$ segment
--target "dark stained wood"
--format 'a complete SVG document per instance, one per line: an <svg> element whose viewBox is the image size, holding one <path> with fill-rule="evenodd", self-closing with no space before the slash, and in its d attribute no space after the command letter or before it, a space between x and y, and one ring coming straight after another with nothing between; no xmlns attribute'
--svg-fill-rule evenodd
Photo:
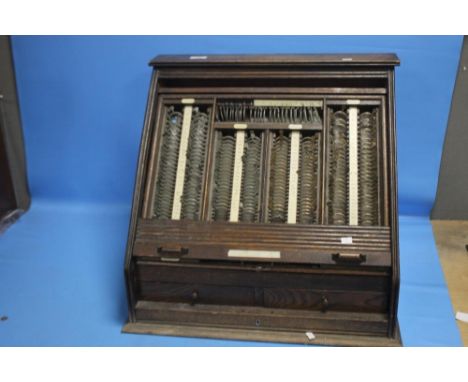
<svg viewBox="0 0 468 382"><path fill-rule="evenodd" d="M180 324L186 324L214 326L222 325L249 328L261 328L283 330L294 330L311 331L363 333L377 335L382 335L386 333L388 324L386 315L377 313L372 314L366 313L332 312L325 313L316 311L262 308L244 306L240 309L234 306L224 305L211 305L156 302L142 300L137 303L136 310L137 319L144 321L174 322Z"/></svg>
<svg viewBox="0 0 468 382"><path fill-rule="evenodd" d="M379 312L386 313L388 295L384 293L372 292L337 291L294 289L280 288L264 288L264 306L274 308L298 309L319 310L323 312L330 311L348 311L358 309L362 312Z"/></svg>
<svg viewBox="0 0 468 382"><path fill-rule="evenodd" d="M249 305L253 306L256 305L255 296L255 288L240 287L232 286L217 286L203 284L177 283L140 282L138 286L138 294L141 299L168 302L178 302L196 304Z"/></svg>
<svg viewBox="0 0 468 382"><path fill-rule="evenodd" d="M158 70L160 71L162 80L172 79L176 80L199 79L207 80L212 79L226 79L226 75L233 79L240 80L250 79L255 80L261 80L273 78L278 80L300 80L313 79L320 80L325 79L348 84L359 79L364 80L360 83L369 83L370 79L376 81L375 83L383 84L381 80L385 78L387 73L386 68L379 70L371 70L367 68L353 68L353 70L337 68L329 68L325 70L321 67L312 67L305 70L291 67L283 68L278 68L270 70L262 67L252 68L254 67L226 67L221 70L212 68L206 71L206 67L175 68L169 68L159 67ZM179 84L186 86L183 81L178 81ZM378 87L378 91L384 88L386 86ZM319 83L325 83L324 80ZM299 81L293 83L300 83ZM329 84L327 86L331 88Z"/></svg>
<svg viewBox="0 0 468 382"><path fill-rule="evenodd" d="M129 305L128 308L130 321L135 321L135 314L134 307L136 303L134 287L133 287L135 263L132 260L132 250L135 236L134 235L137 225L138 218L143 215L143 210L142 201L144 192L145 176L149 159L149 154L150 136L152 135L155 118L155 111L157 94L158 72L153 72L149 91L148 100L145 117L144 127L142 134L135 184L129 228L125 260L125 276L127 296Z"/></svg>
<svg viewBox="0 0 468 382"><path fill-rule="evenodd" d="M381 271L368 272L356 270L360 277L352 276L348 272L344 274L331 269L326 274L320 269L303 269L300 273L296 267L293 272L287 268L269 265L248 267L242 266L198 264L199 265L157 263L153 262L138 262L135 275L139 299L181 302L231 304L235 301L237 305L252 305L279 308L346 311L358 307L363 312L385 312L388 304L389 275ZM261 293L261 300L255 299L256 294Z"/></svg>
<svg viewBox="0 0 468 382"><path fill-rule="evenodd" d="M394 86L394 66L400 63L394 54L371 55L221 56L194 57L184 56L160 56L151 62L155 69L150 91L140 153L125 263L129 308L129 322L123 330L130 332L287 342L350 345L398 345L400 340L396 315L399 283ZM323 101L323 127L315 130L320 142L318 186L318 225L268 223L272 130L287 129L287 124L248 123L249 128L262 129L262 139L259 223L212 222L211 211L216 144L215 129L230 131L233 122L217 122L212 113L207 138L207 152L203 177L201 217L199 221L153 220L154 186L158 169L164 107L180 104L184 98L193 98L196 106L216 108L218 102L259 99L314 99ZM328 225L328 196L330 111L346 107L348 99L360 99L360 107L377 110L379 122L377 140L379 225L371 227ZM277 251L280 255L274 258L243 257L237 258L228 255L231 249ZM317 341L308 341L305 331L315 332ZM352 244L342 244L342 237L352 237ZM313 128L306 125L301 131Z"/></svg>
<svg viewBox="0 0 468 382"><path fill-rule="evenodd" d="M0 36L0 233L13 223L25 212L29 209L30 203L30 196L28 187L23 137L20 113L17 94L15 74L10 40L10 36Z"/></svg>
<svg viewBox="0 0 468 382"><path fill-rule="evenodd" d="M185 66L185 65L196 66L200 65L205 66L218 66L225 67L230 65L239 66L248 66L253 65L270 67L275 66L291 66L295 68L303 66L342 66L349 67L362 65L369 66L390 66L399 65L400 61L396 55L392 53L383 53L379 54L313 54L291 55L213 55L205 54L183 55L160 55L154 58L150 64L159 68L166 67L176 67L180 65Z"/></svg>
<svg viewBox="0 0 468 382"><path fill-rule="evenodd" d="M242 306L261 306L273 308L301 309L327 311L348 311L359 307L361 312L386 312L388 294L371 291L367 292L363 291L358 292L342 290L336 291L300 289L290 289L282 287L272 288L251 288L243 287L182 283L139 282L137 291L139 298L146 300L203 304L235 305ZM261 291L262 297L259 301L255 295Z"/></svg>
<svg viewBox="0 0 468 382"><path fill-rule="evenodd" d="M383 89L353 88L332 88L302 87L300 88L288 88L288 93L301 95L306 94L315 94L319 95L324 94L353 94L351 95L385 94L387 90ZM161 89L161 93L167 95L171 95L191 93L197 93L201 95L213 93L213 88L207 88L205 89L197 87L165 87ZM243 95L248 94L254 94L258 93L258 88L252 87L224 87L219 89L223 93L239 94ZM286 89L277 87L264 87L261 91L265 94L279 94L286 93Z"/></svg>
<svg viewBox="0 0 468 382"><path fill-rule="evenodd" d="M215 222L173 221L143 219L139 222L136 232L133 255L137 257L163 257L156 249L164 246L178 244L187 249L184 259L206 259L232 261L240 259L228 258L228 249L281 251L281 259L255 259L255 261L296 263L336 264L333 255L339 253L356 253L366 255L366 260L361 266L390 266L390 233L387 227L364 227L273 224ZM341 244L342 237L353 237L353 244Z"/></svg>
<svg viewBox="0 0 468 382"><path fill-rule="evenodd" d="M123 327L122 332L126 333L141 334L147 334L217 339L221 338L234 340L291 343L306 345L347 346L363 346L368 347L401 346L401 339L399 330L397 325L394 337L388 337L368 335L327 333L319 331L313 331L315 338L310 340L304 331L284 331L276 330L214 327L190 325L184 325L170 324L152 321L147 322L141 321L137 323L128 323Z"/></svg>
<svg viewBox="0 0 468 382"><path fill-rule="evenodd" d="M389 165L390 169L388 174L390 191L388 203L390 204L389 209L391 233L392 237L391 243L392 247L392 264L391 268L392 274L392 290L390 294L390 309L388 333L389 336L394 336L396 330L398 303L400 279L399 257L398 210L397 165L396 134L396 123L395 96L395 76L394 71L388 71L389 85L389 96L387 100L388 106L388 121L389 126L388 131L389 140L388 147Z"/></svg>
<svg viewBox="0 0 468 382"><path fill-rule="evenodd" d="M4 137L3 130L5 125L3 115L3 100L4 99L0 98L0 176L2 188L1 186L0 191L0 217L4 218L3 217L11 211L16 210L17 206L13 183L11 176L11 168L7 154L6 142Z"/></svg>
<svg viewBox="0 0 468 382"><path fill-rule="evenodd" d="M182 99L189 98L193 98L196 104L208 105L212 103L214 98L218 102L223 102L227 100L245 100L247 95L243 94L218 92L213 92L213 90L219 90L218 88L212 89L212 93L200 93L201 89L197 88L194 93L185 92L180 95L172 95L168 94L160 96L161 103L168 105L182 104ZM330 94L321 93L315 94L306 93L308 94L284 93L280 94L274 93L262 93L263 90L267 91L269 89L253 88L257 92L253 95L250 95L246 98L263 99L296 100L311 100L324 101L324 99L329 99ZM382 95L370 94L352 94L360 99L361 104L368 105L380 105L382 102ZM346 100L350 98L350 96L346 94L333 94L332 99L328 101L333 104L345 104Z"/></svg>
<svg viewBox="0 0 468 382"><path fill-rule="evenodd" d="M152 261L140 261L136 261L135 280L154 282L176 282L199 283L210 285L229 286L229 285L250 287L273 288L278 287L325 290L346 290L388 292L390 283L388 270L383 269L367 269L359 268L347 269L288 266L283 264L274 265L270 264L244 264L180 263L164 263Z"/></svg>

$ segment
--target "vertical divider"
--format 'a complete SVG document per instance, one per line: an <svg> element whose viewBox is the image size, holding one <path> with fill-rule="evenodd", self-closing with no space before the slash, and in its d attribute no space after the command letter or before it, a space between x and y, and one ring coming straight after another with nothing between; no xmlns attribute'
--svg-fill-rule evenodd
<svg viewBox="0 0 468 382"><path fill-rule="evenodd" d="M236 142L235 151L234 166L232 184L230 215L229 222L238 222L239 218L240 196L241 187L242 181L243 159L242 159L244 151L245 135L245 130L237 130L236 133Z"/></svg>
<svg viewBox="0 0 468 382"><path fill-rule="evenodd" d="M375 114L374 116L375 120L376 142L376 156L377 160L376 167L377 191L377 225L382 225L382 207L381 209L382 201L382 194L380 190L382 189L382 173L381 169L382 157L381 134L380 127L381 129L380 116L380 107L375 108Z"/></svg>
<svg viewBox="0 0 468 382"><path fill-rule="evenodd" d="M261 134L261 141L260 164L259 175L260 177L259 182L258 195L257 218L259 223L263 222L263 216L264 212L263 203L264 197L263 193L265 178L265 160L264 162L266 148L265 144L268 133L264 131Z"/></svg>
<svg viewBox="0 0 468 382"><path fill-rule="evenodd" d="M203 221L210 220L209 217L211 201L211 190L210 186L212 183L214 168L213 164L216 151L215 142L215 138L214 125L216 112L217 102L217 98L213 98L212 109L209 123L206 143L207 147L207 152L205 160L204 181L202 186L201 197L200 220Z"/></svg>
<svg viewBox="0 0 468 382"><path fill-rule="evenodd" d="M264 143L263 147L264 149L264 154L262 158L263 162L263 182L261 191L262 197L261 214L259 217L259 221L264 223L268 222L268 213L269 195L270 181L271 159L271 154L273 141L272 136L273 132L266 130L264 134Z"/></svg>
<svg viewBox="0 0 468 382"><path fill-rule="evenodd" d="M323 133L323 126L321 133L317 133L318 135L317 146L318 144L317 167L317 178L316 201L317 199L316 206L316 210L314 211L315 215L315 223L320 224L321 222L321 209L322 185L322 179L323 175L322 168L322 163L323 159L322 155L323 149L322 151Z"/></svg>
<svg viewBox="0 0 468 382"><path fill-rule="evenodd" d="M353 226L358 225L359 198L358 189L358 108L354 106L348 107L348 169L349 173L348 180L348 213L349 225Z"/></svg>
<svg viewBox="0 0 468 382"><path fill-rule="evenodd" d="M389 166L387 151L388 144L387 135L389 130L388 127L386 115L387 115L386 104L386 98L382 97L381 102L381 117L380 122L381 136L382 170L382 188L383 198L382 209L383 221L381 224L388 227L390 224L389 205L390 206L389 194L390 188L388 180Z"/></svg>
<svg viewBox="0 0 468 382"><path fill-rule="evenodd" d="M298 186L299 155L300 147L300 139L301 135L299 131L292 131L290 135L290 156L289 181L288 204L288 209L287 224L295 224L297 217L297 208Z"/></svg>
<svg viewBox="0 0 468 382"><path fill-rule="evenodd" d="M318 207L319 214L318 219L319 224L323 225L327 223L328 217L327 203L328 185L328 173L327 169L329 161L329 146L328 142L330 121L331 121L331 114L328 109L327 100L325 97L323 100L323 125L321 137L321 165L319 169L321 173L320 196Z"/></svg>
<svg viewBox="0 0 468 382"><path fill-rule="evenodd" d="M179 220L181 213L181 199L183 191L185 177L185 173L187 157L187 153L189 137L193 108L190 104L186 106L184 106L182 127L179 151L176 180L174 192L172 215L172 220Z"/></svg>

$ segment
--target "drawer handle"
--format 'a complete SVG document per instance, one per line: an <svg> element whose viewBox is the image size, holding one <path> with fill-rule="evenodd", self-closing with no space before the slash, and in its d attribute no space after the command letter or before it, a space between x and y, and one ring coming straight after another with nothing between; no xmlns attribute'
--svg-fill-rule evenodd
<svg viewBox="0 0 468 382"><path fill-rule="evenodd" d="M361 254L349 253L337 253L332 255L332 257L333 261L337 262L348 263L361 263L366 261L366 255Z"/></svg>
<svg viewBox="0 0 468 382"><path fill-rule="evenodd" d="M184 255L188 253L188 248L180 246L172 246L168 245L170 246L162 246L157 248L158 255L159 254L164 255L177 256L175 257Z"/></svg>
<svg viewBox="0 0 468 382"><path fill-rule="evenodd" d="M329 302L326 296L324 295L322 295L321 298L321 311L325 313L328 309L329 305Z"/></svg>
<svg viewBox="0 0 468 382"><path fill-rule="evenodd" d="M192 293L191 298L191 305L194 305L198 299L199 298L199 294L198 291L194 290Z"/></svg>

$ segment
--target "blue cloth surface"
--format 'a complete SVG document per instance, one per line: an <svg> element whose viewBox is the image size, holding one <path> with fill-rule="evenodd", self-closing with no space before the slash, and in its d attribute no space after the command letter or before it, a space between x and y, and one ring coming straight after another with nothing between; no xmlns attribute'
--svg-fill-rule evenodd
<svg viewBox="0 0 468 382"><path fill-rule="evenodd" d="M351 37L248 37L13 37L13 48L33 203L30 211L0 238L0 315L9 317L0 323L0 345L245 345L245 342L132 335L119 333L127 317L123 271L123 261L138 150L151 71L146 64L156 54L296 53L361 52L396 52L403 64L397 70L397 115L400 212L401 285L399 318L404 345L461 345L447 289L438 259L428 215L435 193L442 146L461 45L462 37L375 37L369 36Z"/></svg>

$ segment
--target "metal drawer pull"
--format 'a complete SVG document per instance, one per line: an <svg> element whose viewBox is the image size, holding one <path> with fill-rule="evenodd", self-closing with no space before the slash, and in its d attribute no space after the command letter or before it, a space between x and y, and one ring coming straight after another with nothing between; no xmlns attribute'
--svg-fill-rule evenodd
<svg viewBox="0 0 468 382"><path fill-rule="evenodd" d="M321 300L321 310L322 312L326 312L328 310L329 306L329 302L328 298L324 295L322 295Z"/></svg>
<svg viewBox="0 0 468 382"><path fill-rule="evenodd" d="M332 257L333 261L338 262L359 263L365 262L366 260L366 255L354 253L336 253L338 254L333 254Z"/></svg>
<svg viewBox="0 0 468 382"><path fill-rule="evenodd" d="M164 254L177 256L175 255L184 255L188 253L188 248L179 246L161 246L163 247L158 247L157 250L158 254Z"/></svg>
<svg viewBox="0 0 468 382"><path fill-rule="evenodd" d="M191 295L191 299L190 304L193 305L196 303L199 297L199 294L197 290L194 290Z"/></svg>

